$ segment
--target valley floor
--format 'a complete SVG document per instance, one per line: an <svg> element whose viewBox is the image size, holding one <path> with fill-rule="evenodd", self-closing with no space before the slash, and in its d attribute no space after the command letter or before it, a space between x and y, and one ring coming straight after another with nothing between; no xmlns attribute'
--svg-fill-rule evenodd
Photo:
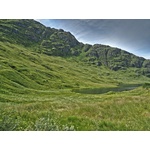
<svg viewBox="0 0 150 150"><path fill-rule="evenodd" d="M7 130L5 131L13 130L18 131L16 130L24 131L26 130L35 131L66 130L92 131L100 131L109 130L113 131L122 130L124 131L129 130L150 130L150 90L141 86L129 91L115 92L110 92L102 94L90 94L76 93L69 89L64 89L44 91L36 90L25 90L19 93L9 93L1 92L0 97L0 130Z"/></svg>

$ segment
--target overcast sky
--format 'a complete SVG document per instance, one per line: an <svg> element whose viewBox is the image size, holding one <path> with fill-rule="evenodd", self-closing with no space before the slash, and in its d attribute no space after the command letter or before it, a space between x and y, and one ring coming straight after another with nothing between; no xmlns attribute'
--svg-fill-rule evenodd
<svg viewBox="0 0 150 150"><path fill-rule="evenodd" d="M39 20L37 21L39 21L46 26L47 26L59 29L63 29L72 33L80 42L92 44L97 44L95 43L109 45L115 47L117 47L130 52L136 55L144 57L150 59L150 19L138 19L140 20L132 19L95 19L97 20L91 19L45 19Z"/></svg>

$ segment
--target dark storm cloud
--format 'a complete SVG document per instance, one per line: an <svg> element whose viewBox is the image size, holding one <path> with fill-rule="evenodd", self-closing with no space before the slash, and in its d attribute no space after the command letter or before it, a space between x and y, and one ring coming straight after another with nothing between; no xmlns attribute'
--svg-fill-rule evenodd
<svg viewBox="0 0 150 150"><path fill-rule="evenodd" d="M54 20L56 19L52 20L39 20L39 21L47 26L53 27L56 28L61 28L67 31L69 31L74 35L75 35L78 40L85 43L96 44L94 43L105 44L121 48L137 55L142 56L146 58L150 58L150 21L148 18L147 20L143 19L130 19L132 20L126 19L95 19L97 20L91 19L79 19L81 20L75 19L64 19L66 20L62 19Z"/></svg>

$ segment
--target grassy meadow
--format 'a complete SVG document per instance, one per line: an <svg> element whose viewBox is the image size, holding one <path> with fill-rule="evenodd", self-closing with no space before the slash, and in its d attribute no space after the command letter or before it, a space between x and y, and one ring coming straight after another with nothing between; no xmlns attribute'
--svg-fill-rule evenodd
<svg viewBox="0 0 150 150"><path fill-rule="evenodd" d="M68 57L64 58L60 57L55 57L37 53L30 48L8 43L0 42L0 120L0 131L59 131L57 130L65 131L75 130L78 131L110 131L145 130L150 130L150 78L137 74L138 70L134 68L130 68L126 70L113 71L103 66L97 66L80 61L80 58Z"/></svg>

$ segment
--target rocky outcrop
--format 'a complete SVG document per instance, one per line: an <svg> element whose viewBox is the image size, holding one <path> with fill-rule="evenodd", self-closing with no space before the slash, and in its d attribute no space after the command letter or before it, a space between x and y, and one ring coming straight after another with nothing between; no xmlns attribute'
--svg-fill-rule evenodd
<svg viewBox="0 0 150 150"><path fill-rule="evenodd" d="M140 68L146 66L150 65L149 62L150 61L146 62L145 63L145 59L141 57L136 56L130 53L120 49L111 47L109 46L99 44L95 44L88 50L86 55L89 59L89 60L92 64L96 64L100 65L101 64L106 66L110 68L111 69L116 71L120 69L124 69L129 67L133 67ZM143 65L144 62L144 66Z"/></svg>

